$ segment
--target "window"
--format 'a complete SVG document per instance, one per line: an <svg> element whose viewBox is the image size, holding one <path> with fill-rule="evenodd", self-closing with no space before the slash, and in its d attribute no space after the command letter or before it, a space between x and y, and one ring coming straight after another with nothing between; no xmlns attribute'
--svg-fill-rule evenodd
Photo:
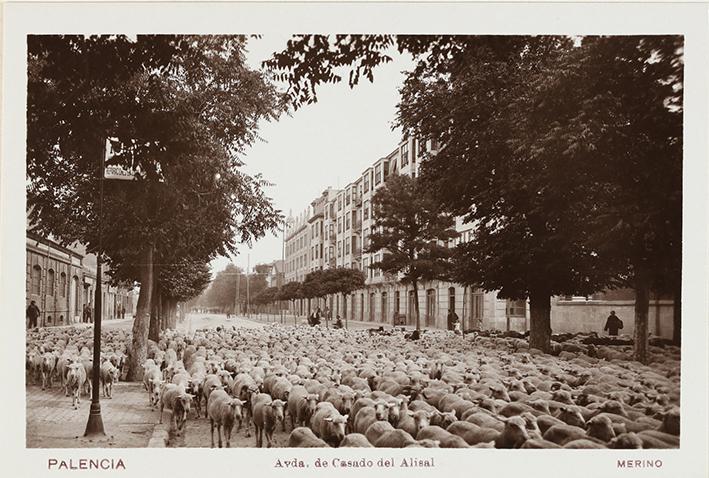
<svg viewBox="0 0 709 478"><path fill-rule="evenodd" d="M389 172L389 163L388 161L384 161L383 166L383 180L384 178L385 182Z"/></svg>
<svg viewBox="0 0 709 478"><path fill-rule="evenodd" d="M428 289L426 292L426 322L427 326L432 326L435 322L435 316L436 294L436 289Z"/></svg>
<svg viewBox="0 0 709 478"><path fill-rule="evenodd" d="M507 312L507 316L512 317L526 317L526 300L522 299L523 300L509 300L508 298L506 308Z"/></svg>
<svg viewBox="0 0 709 478"><path fill-rule="evenodd" d="M363 258L363 270L368 274L366 275L371 276L371 272L369 269L369 258Z"/></svg>
<svg viewBox="0 0 709 478"><path fill-rule="evenodd" d="M409 151L409 147L408 142L403 144L400 150L401 160L401 165L402 167L407 165L409 161L408 153Z"/></svg>
<svg viewBox="0 0 709 478"><path fill-rule="evenodd" d="M367 201L364 201L363 214L364 219L368 219L369 217L369 204L370 204L369 200L365 200Z"/></svg>
<svg viewBox="0 0 709 478"><path fill-rule="evenodd" d="M338 211L342 210L342 195L339 195L337 199L338 206L337 207Z"/></svg>
<svg viewBox="0 0 709 478"><path fill-rule="evenodd" d="M67 277L66 275L63 271L60 275L60 296L62 297L66 297L67 289Z"/></svg>
<svg viewBox="0 0 709 478"><path fill-rule="evenodd" d="M456 296L456 291L455 287L450 287L448 290L448 309L451 310L455 310Z"/></svg>
<svg viewBox="0 0 709 478"><path fill-rule="evenodd" d="M383 165L379 164L375 166L375 173L374 184L377 185L381 183L382 179L382 166Z"/></svg>
<svg viewBox="0 0 709 478"><path fill-rule="evenodd" d="M346 191L345 205L349 205L351 201L351 189L348 188Z"/></svg>
<svg viewBox="0 0 709 478"><path fill-rule="evenodd" d="M369 177L370 173L371 172L367 171L364 176L363 183L363 188L364 192L369 192L370 190L370 184Z"/></svg>
<svg viewBox="0 0 709 478"><path fill-rule="evenodd" d="M337 255L338 257L342 257L342 241L338 241L337 246Z"/></svg>
<svg viewBox="0 0 709 478"><path fill-rule="evenodd" d="M338 234L342 232L342 219L341 217L337 219L337 230Z"/></svg>
<svg viewBox="0 0 709 478"><path fill-rule="evenodd" d="M47 273L47 294L51 296L55 296L55 286L54 282L55 278L55 274L53 270L49 269Z"/></svg>
<svg viewBox="0 0 709 478"><path fill-rule="evenodd" d="M31 293L34 295L39 295L41 290L41 278L42 270L39 265L33 265L31 272Z"/></svg>
<svg viewBox="0 0 709 478"><path fill-rule="evenodd" d="M386 318L388 314L388 299L387 294L386 292L382 292L381 299L381 318L382 322L387 320Z"/></svg>
<svg viewBox="0 0 709 478"><path fill-rule="evenodd" d="M398 314L400 310L400 293L399 291L395 291L394 302L394 312Z"/></svg>
<svg viewBox="0 0 709 478"><path fill-rule="evenodd" d="M350 230L351 224L350 217L348 214L346 217L346 225L345 230Z"/></svg>
<svg viewBox="0 0 709 478"><path fill-rule="evenodd" d="M350 238L348 237L345 242L345 255L351 254L350 253Z"/></svg>
<svg viewBox="0 0 709 478"><path fill-rule="evenodd" d="M412 140L412 145L413 147L411 151L411 160L412 164L416 162L416 155L417 151L416 146L416 140Z"/></svg>
<svg viewBox="0 0 709 478"><path fill-rule="evenodd" d="M374 321L375 317L376 297L375 293L371 293L370 295L369 306L369 321Z"/></svg>
<svg viewBox="0 0 709 478"><path fill-rule="evenodd" d="M418 146L418 156L421 157L425 154L426 145L426 141L424 140L419 140L421 139L417 140Z"/></svg>

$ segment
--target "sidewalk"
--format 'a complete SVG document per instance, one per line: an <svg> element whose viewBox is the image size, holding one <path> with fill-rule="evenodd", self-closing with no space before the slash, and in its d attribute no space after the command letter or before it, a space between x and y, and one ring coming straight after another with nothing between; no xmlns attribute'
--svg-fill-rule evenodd
<svg viewBox="0 0 709 478"><path fill-rule="evenodd" d="M90 447L107 448L124 448L147 447L159 418L159 412L150 410L147 394L141 383L120 382L114 386L112 399L100 398L102 417L107 439L92 442L83 438L89 413L90 397L82 396L78 411L72 408L72 397L65 397L63 392L56 383L51 390L42 391L40 386L34 385L26 387L26 448L83 448Z"/></svg>

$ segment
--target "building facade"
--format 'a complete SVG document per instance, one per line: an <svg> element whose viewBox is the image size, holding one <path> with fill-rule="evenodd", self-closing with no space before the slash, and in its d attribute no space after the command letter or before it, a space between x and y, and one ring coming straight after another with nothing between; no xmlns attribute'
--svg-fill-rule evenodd
<svg viewBox="0 0 709 478"><path fill-rule="evenodd" d="M82 246L65 247L52 240L28 231L26 235L26 306L34 300L41 312L37 325L44 326L66 325L81 322L85 305L89 305L93 317L93 312L96 284L96 256L86 253ZM107 319L119 318L121 309L125 308L125 316L130 318L134 313L135 301L132 295L126 288L104 285L102 300L102 318ZM104 274L104 282L110 278Z"/></svg>
<svg viewBox="0 0 709 478"><path fill-rule="evenodd" d="M395 149L375 162L341 190L326 189L299 217L289 219L285 240L286 282L303 280L308 273L319 269L343 267L363 270L366 276L365 288L346 297L340 294L325 299L333 315L351 320L383 322L395 325L415 325L416 295L411 288L400 284L397 277L369 267L382 259L383 251L367 253L368 239L373 231L372 199L376 191L385 184L388 177L394 174L417 176L424 153L436 155L438 144L406 136ZM432 281L420 285L418 292L418 305L422 327L446 328L448 312L453 309L460 318L464 329L529 330L529 301L501 299L495 291L485 291L442 281ZM551 326L555 333L590 331L601 333L610 310L615 310L624 321L623 333L633 334L634 294L626 290L596 294L592 297L553 297L551 307ZM672 337L672 300L655 299L651 301L650 332L661 337ZM473 240L474 226L457 217L454 226L459 235L449 246ZM296 309L304 309L301 303Z"/></svg>

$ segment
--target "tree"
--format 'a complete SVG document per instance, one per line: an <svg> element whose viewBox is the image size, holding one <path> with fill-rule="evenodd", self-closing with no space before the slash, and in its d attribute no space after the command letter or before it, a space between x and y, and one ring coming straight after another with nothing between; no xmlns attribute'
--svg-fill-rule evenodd
<svg viewBox="0 0 709 478"><path fill-rule="evenodd" d="M292 302L293 306L295 306L295 301L303 298L304 296L301 286L300 282L293 281L285 284L281 287L278 296L278 300L287 300Z"/></svg>
<svg viewBox="0 0 709 478"><path fill-rule="evenodd" d="M29 36L28 41L28 201L30 217L40 233L49 233L64 243L83 242L91 252L104 254L113 274L139 281L141 286L129 360L129 379L140 379L146 349L155 278L160 274L152 266L164 252L173 251L206 263L217 255L235 251L236 240L247 243L278 226L281 216L261 190L269 183L241 172L239 156L256 139L259 120L277 118L283 106L275 89L260 72L247 69L244 58L246 38L237 36L138 35L134 40L124 36ZM101 212L97 206L98 188L96 177L106 138L115 138L123 147L110 163L136 170L136 181L106 181L106 197ZM103 232L100 236L98 224L103 223Z"/></svg>
<svg viewBox="0 0 709 478"><path fill-rule="evenodd" d="M601 255L611 258L621 272L623 284L633 287L636 293L635 312L634 356L636 360L647 363L649 298L651 292L673 294L675 306L673 338L677 344L680 338L681 300L683 78L682 37L678 36L586 37L578 51L578 69L568 79L579 99L576 103L578 111L566 127L565 146L573 151L572 160L589 157L599 166L588 168L589 179L598 185L588 197L596 203L597 213L590 217L592 232L589 240Z"/></svg>
<svg viewBox="0 0 709 478"><path fill-rule="evenodd" d="M311 300L315 298L319 298L323 296L322 285L323 270L317 270L307 274L301 285L301 290L303 295L307 300L307 310L310 314L311 306Z"/></svg>
<svg viewBox="0 0 709 478"><path fill-rule="evenodd" d="M440 207L439 203L433 199L425 185L418 179L403 175L389 176L384 187L378 189L372 200L374 223L373 231L370 235L370 242L366 252L373 253L383 251L382 260L371 264L369 268L380 269L388 274L401 274L401 282L413 286L416 321L416 329L420 331L420 317L418 301L418 284L422 281L449 278L451 250L447 246L448 241L457 236L454 226L454 218Z"/></svg>
<svg viewBox="0 0 709 478"><path fill-rule="evenodd" d="M363 289L366 279L364 272L360 270L338 267L339 268L328 269L324 271L325 275L322 282L325 284L323 288L326 293L330 294L337 293L342 293L346 300L355 290ZM347 327L347 316L345 313L346 325Z"/></svg>
<svg viewBox="0 0 709 478"><path fill-rule="evenodd" d="M256 294L253 299L253 304L263 305L267 305L272 303L278 300L278 287L268 287L263 289Z"/></svg>

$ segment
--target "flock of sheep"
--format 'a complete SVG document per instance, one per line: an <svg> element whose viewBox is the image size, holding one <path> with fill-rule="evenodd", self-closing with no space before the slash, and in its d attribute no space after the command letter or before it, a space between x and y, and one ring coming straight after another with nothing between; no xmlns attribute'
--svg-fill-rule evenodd
<svg viewBox="0 0 709 478"><path fill-rule="evenodd" d="M172 330L162 334L159 343L150 342L143 377L150 407L159 408L161 422L165 408L171 411L171 427L177 435L185 432L185 420L208 419L211 427L211 446L230 446L233 430L251 437L252 427L256 446L273 446L275 430L289 431L288 447L400 447L591 448L677 448L679 444L679 348L651 346L649 366L631 360L629 346L590 345L583 334L556 336L551 356L529 348L525 339L490 333L461 336L444 331L425 331L417 341L408 340L402 331L355 331L273 325L260 328L198 330L191 338ZM50 354L56 358L54 374L64 381L79 366L90 373L90 335L76 331L51 332L45 331L28 333L28 366L30 373L44 378L44 359ZM101 367L111 371L104 383L113 383L112 374L120 375L130 341L127 332L114 331L104 334L105 354ZM43 358L37 374L36 357Z"/></svg>

